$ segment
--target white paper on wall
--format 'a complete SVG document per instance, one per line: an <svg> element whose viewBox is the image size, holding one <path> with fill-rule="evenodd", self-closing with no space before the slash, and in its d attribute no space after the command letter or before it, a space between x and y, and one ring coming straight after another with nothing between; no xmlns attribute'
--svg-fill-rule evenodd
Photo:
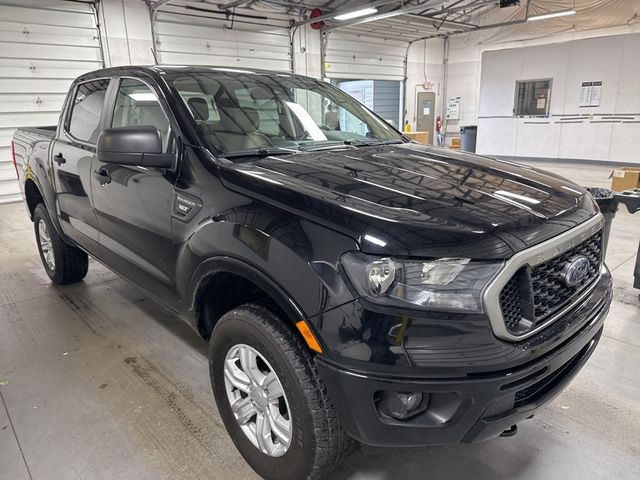
<svg viewBox="0 0 640 480"><path fill-rule="evenodd" d="M593 86L593 82L582 82L581 87L580 99L579 104L580 107L586 107L590 106Z"/></svg>
<svg viewBox="0 0 640 480"><path fill-rule="evenodd" d="M594 81L593 83L590 100L589 106L594 107L596 107L600 105L601 92L602 86L603 81Z"/></svg>

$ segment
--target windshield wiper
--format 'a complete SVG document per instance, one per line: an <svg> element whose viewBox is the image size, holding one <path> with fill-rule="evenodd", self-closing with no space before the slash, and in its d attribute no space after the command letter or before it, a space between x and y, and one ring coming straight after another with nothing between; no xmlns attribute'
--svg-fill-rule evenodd
<svg viewBox="0 0 640 480"><path fill-rule="evenodd" d="M349 148L358 148L368 146L374 146L406 143L400 140L370 140L370 141L355 139L348 139L346 140L337 141L329 143L324 143L320 145L305 145L299 147L301 151L316 151L336 149L348 147Z"/></svg>
<svg viewBox="0 0 640 480"><path fill-rule="evenodd" d="M344 141L336 141L334 142L328 142L330 143L325 142L319 145L303 145L299 147L301 151L307 152L314 151L329 150L339 148L358 148L351 144Z"/></svg>
<svg viewBox="0 0 640 480"><path fill-rule="evenodd" d="M357 147L372 146L399 144L406 143L400 140L367 140L351 139L347 139L349 140L344 140L344 144L349 145L353 145Z"/></svg>
<svg viewBox="0 0 640 480"><path fill-rule="evenodd" d="M230 152L222 155L225 158L248 157L257 157L279 155L287 155L291 154L300 153L300 150L296 149L292 149L279 147L262 147L264 148L259 148L244 150Z"/></svg>

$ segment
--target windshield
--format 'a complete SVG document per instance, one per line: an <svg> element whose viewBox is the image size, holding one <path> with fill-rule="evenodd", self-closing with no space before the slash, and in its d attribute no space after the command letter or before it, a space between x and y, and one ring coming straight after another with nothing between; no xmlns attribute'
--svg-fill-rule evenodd
<svg viewBox="0 0 640 480"><path fill-rule="evenodd" d="M215 71L213 72L176 75L172 83L194 120L198 134L206 145L216 153L231 157L255 154L268 154L336 148L355 148L359 146L388 143L399 143L404 141L399 133L374 115L350 96L329 84L311 79L286 75Z"/></svg>

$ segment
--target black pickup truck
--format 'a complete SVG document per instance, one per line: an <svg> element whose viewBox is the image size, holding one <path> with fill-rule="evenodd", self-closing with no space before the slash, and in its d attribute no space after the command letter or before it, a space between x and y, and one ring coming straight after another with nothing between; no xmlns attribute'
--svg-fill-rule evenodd
<svg viewBox="0 0 640 480"><path fill-rule="evenodd" d="M572 182L534 168L411 142L374 114L330 84L286 73L206 67L119 67L84 74L72 84L57 128L18 129L12 142L16 167L45 270L56 285L81 281L88 270L88 254L167 305L210 342L210 376L220 415L238 449L254 470L267 479L321 478L338 463L355 439L366 446L426 446L479 441L516 432L516 426L565 388L595 350L611 300L612 279L603 261L603 218L589 193Z"/></svg>

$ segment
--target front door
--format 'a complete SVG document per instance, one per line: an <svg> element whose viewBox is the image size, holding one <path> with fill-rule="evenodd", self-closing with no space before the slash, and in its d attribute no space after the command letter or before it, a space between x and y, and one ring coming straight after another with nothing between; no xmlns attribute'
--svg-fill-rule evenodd
<svg viewBox="0 0 640 480"><path fill-rule="evenodd" d="M100 231L101 256L109 267L171 305L174 300L175 257L172 246L171 214L174 186L174 176L171 170L148 167L102 163L97 156L93 164L93 198ZM156 94L147 84L135 79L124 78L120 81L111 110L106 116L107 127L152 126L157 127L162 136L165 153L176 150L167 116L160 103Z"/></svg>
<svg viewBox="0 0 640 480"><path fill-rule="evenodd" d="M418 92L418 99L417 125L417 131L428 132L429 134L429 144L433 144L435 111L435 93L431 92Z"/></svg>
<svg viewBox="0 0 640 480"><path fill-rule="evenodd" d="M98 233L96 216L93 210L91 194L92 180L91 167L95 157L97 138L102 128L102 114L110 78L92 80L78 84L66 108L69 114L62 123L61 132L51 147L53 175L57 198L58 213L64 233L89 252L96 254L98 247Z"/></svg>

